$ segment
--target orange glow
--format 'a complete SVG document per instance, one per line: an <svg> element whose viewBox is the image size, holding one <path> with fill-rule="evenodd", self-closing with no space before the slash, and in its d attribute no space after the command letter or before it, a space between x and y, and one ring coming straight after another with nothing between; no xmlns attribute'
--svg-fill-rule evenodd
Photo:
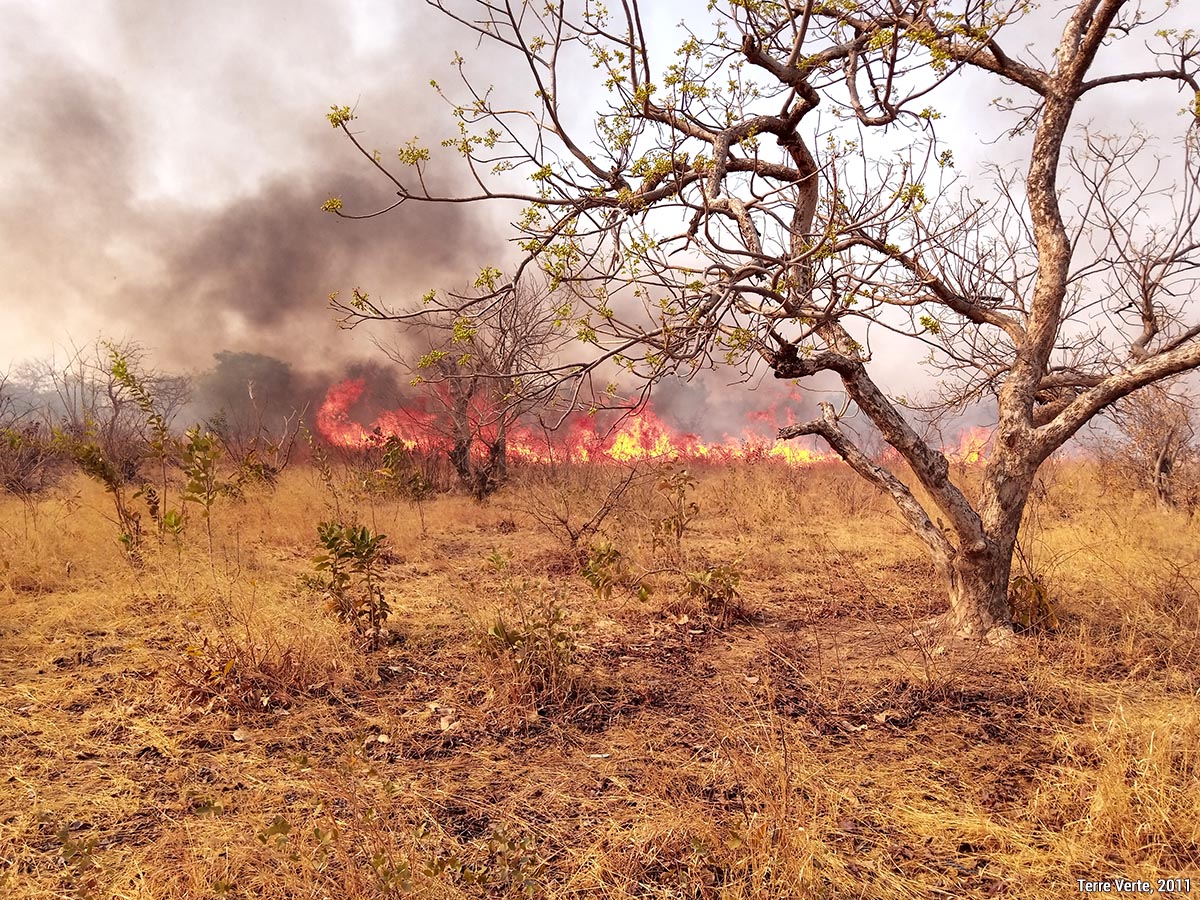
<svg viewBox="0 0 1200 900"><path fill-rule="evenodd" d="M980 465L986 458L988 446L991 439L991 432L981 427L972 427L963 431L959 436L959 443L958 448L944 451L949 460L966 465Z"/></svg>
<svg viewBox="0 0 1200 900"><path fill-rule="evenodd" d="M619 462L652 460L711 462L774 460L790 466L806 466L836 457L825 451L812 450L796 442L771 439L748 427L741 436L726 435L722 442L705 442L694 434L682 432L663 421L650 406L623 418L616 429L604 434L595 419L582 414L574 415L552 437L523 426L510 427L506 438L509 460L534 463L583 462L601 458ZM438 415L419 408L402 408L380 413L368 427L352 420L349 410L362 399L367 388L364 379L350 379L331 386L316 415L316 427L329 444L349 449L370 447L393 435L412 450L435 452L448 450L451 442ZM958 449L945 452L951 460L972 465L981 462L990 434L978 428L964 432ZM773 407L748 414L748 419L772 431L793 420L792 410ZM471 410L472 422L487 421L481 410ZM496 432L484 426L477 431L486 439Z"/></svg>
<svg viewBox="0 0 1200 900"><path fill-rule="evenodd" d="M358 377L331 386L316 416L317 429L329 444L345 448L365 447L391 436L399 438L410 450L432 449L441 442L435 440L434 427L436 416L419 410L399 410L381 413L369 430L349 417L349 409L362 398L366 388L365 380Z"/></svg>

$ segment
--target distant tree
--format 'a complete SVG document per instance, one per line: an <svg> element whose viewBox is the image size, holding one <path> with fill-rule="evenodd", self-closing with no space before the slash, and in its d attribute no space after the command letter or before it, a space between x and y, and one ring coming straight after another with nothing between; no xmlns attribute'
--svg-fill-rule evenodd
<svg viewBox="0 0 1200 900"><path fill-rule="evenodd" d="M37 417L37 410L30 402L30 393L27 387L16 383L7 373L0 375L0 491L12 494L24 499L31 499L53 483L61 468L47 428Z"/></svg>
<svg viewBox="0 0 1200 900"><path fill-rule="evenodd" d="M1115 462L1126 476L1152 490L1159 505L1172 508L1191 497L1194 475L1191 471L1196 462L1196 406L1194 398L1179 385L1156 384L1125 398L1112 409L1112 416L1124 439L1116 449Z"/></svg>
<svg viewBox="0 0 1200 900"><path fill-rule="evenodd" d="M265 408L285 414L294 409L303 408L311 398L287 361L261 354L223 350L213 354L213 367L193 376L192 400L200 417L207 418L223 413L231 428L251 433L257 421L263 417L259 409Z"/></svg>
<svg viewBox="0 0 1200 900"><path fill-rule="evenodd" d="M226 456L236 467L238 480L274 485L291 460L307 408L298 399L300 393L290 365L283 361L259 354L222 351L215 354L216 366L196 379L195 392L198 404L207 412L206 427L218 440Z"/></svg>
<svg viewBox="0 0 1200 900"><path fill-rule="evenodd" d="M82 347L72 347L64 360L52 359L29 362L20 366L19 375L37 397L47 425L59 430L73 441L86 441L96 445L105 458L126 481L137 480L139 467L149 452L150 440L148 420L131 393L113 373L110 346L138 372L164 422L169 424L188 401L191 381L185 376L169 374L147 367L145 350L135 341L109 342L98 340Z"/></svg>
<svg viewBox="0 0 1200 900"><path fill-rule="evenodd" d="M397 172L355 134L350 107L335 107L328 118L387 179L399 203L513 203L520 256L510 280L488 265L479 276L487 288L467 306L481 320L528 272L545 272L553 290L572 299L559 321L578 341L575 355L541 372L575 380L612 366L649 381L708 365L768 366L778 378L805 379L828 371L840 379L846 398L780 436L818 435L859 474L890 495L932 556L950 599L946 628L999 640L1011 634L1009 584L1015 540L1040 465L1100 411L1140 388L1200 365L1200 326L1189 304L1200 268L1199 37L1160 21L1170 10L1131 0L1069 0L1035 12L1026 0L715 0L685 12L684 37L666 61L654 66L640 4L500 4L484 0L426 0L497 51L477 82L456 54L466 96L452 107L458 135L446 143L466 159L474 186L461 194L441 193L427 174L433 155L416 140L400 147ZM873 366L872 338L882 330L908 340L914 365L928 358L948 377L946 403L985 398L996 404L999 424L974 504L955 482L946 456L917 433ZM999 167L965 188L935 130L938 99L970 87L1009 116L1004 152L1024 157L1020 172ZM1159 106L1171 106L1171 87L1184 90L1188 133L1170 146L1170 162L1154 160L1143 132L1112 138L1071 128L1083 101L1118 97L1133 82L1164 85ZM916 476L925 500L859 447L842 423L856 413L866 417ZM585 107L598 92L609 99L600 108ZM995 83L954 81L963 72ZM388 317L363 305L359 317ZM352 215L332 198L327 210Z"/></svg>

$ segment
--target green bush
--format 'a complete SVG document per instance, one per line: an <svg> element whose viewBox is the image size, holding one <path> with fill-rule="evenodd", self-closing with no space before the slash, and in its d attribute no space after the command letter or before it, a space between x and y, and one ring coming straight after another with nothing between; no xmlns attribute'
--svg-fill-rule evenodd
<svg viewBox="0 0 1200 900"><path fill-rule="evenodd" d="M317 528L319 540L325 551L311 560L319 575L308 583L325 594L328 607L369 641L371 649L378 649L385 621L391 610L379 582L382 550L386 541L386 535L373 533L365 526L346 525L339 522L322 522Z"/></svg>

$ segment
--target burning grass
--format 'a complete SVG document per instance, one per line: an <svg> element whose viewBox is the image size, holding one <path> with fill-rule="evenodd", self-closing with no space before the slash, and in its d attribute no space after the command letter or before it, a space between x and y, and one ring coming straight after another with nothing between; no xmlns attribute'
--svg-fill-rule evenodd
<svg viewBox="0 0 1200 900"><path fill-rule="evenodd" d="M679 509L657 475L634 483L578 551L608 540L612 579L584 580L578 553L529 511L530 492L550 490L538 471L483 505L453 494L427 501L424 530L412 505L345 492L342 513L390 535L381 584L392 609L385 641L372 653L303 586L329 497L309 472L288 472L279 488L214 508L214 555L196 535L149 546L141 570L130 568L112 535L98 487L74 482L32 508L0 498L0 871L5 897L407 897L1062 897L1083 877L1200 876L1199 526L1138 496L1102 494L1086 464L1065 465L1047 478L1027 540L1063 621L1058 632L1029 632L1009 647L946 650L917 637L918 624L939 606L938 588L919 548L887 506L834 464L795 468L763 462L702 468L683 498L698 505L677 542L664 547L661 526ZM738 617L688 597L689 577L722 566L737 570ZM606 499L610 479L567 467L554 476L581 516Z"/></svg>
<svg viewBox="0 0 1200 900"><path fill-rule="evenodd" d="M768 460L802 468L837 457L795 440L776 439L778 429L801 418L799 397L796 404L778 404L751 414L740 434L727 434L716 442L682 431L662 419L649 404L629 413L573 414L554 433L525 425L509 426L506 436L508 456L513 461L538 464L603 462L636 463L670 460L685 464L735 463ZM375 412L369 425L357 421L351 411L368 397L366 379L353 378L331 385L317 413L316 424L324 439L336 448L359 449L375 446L392 436L412 451L442 453L452 448L452 434L463 428L482 439L476 451L495 441L498 412L480 396L463 414L457 430L425 402ZM991 434L982 428L969 428L959 436L957 446L944 448L949 459L972 466L982 461ZM433 408L452 406L443 385L433 385L440 400Z"/></svg>

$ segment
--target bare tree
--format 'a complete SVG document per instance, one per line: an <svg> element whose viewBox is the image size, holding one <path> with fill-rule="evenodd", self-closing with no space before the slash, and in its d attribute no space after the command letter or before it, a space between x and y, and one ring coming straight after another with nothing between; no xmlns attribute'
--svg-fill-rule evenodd
<svg viewBox="0 0 1200 900"><path fill-rule="evenodd" d="M1200 365L1200 325L1187 317L1200 259L1197 129L1200 107L1198 39L1137 0L1072 0L1035 14L1026 0L861 0L851 3L792 0L712 3L713 27L688 34L665 64L653 65L640 4L515 4L476 0L426 0L516 64L498 90L479 87L461 56L455 59L467 94L452 107L473 188L459 194L440 193L425 176L433 155L414 141L401 147L395 172L356 136L348 106L328 114L399 195L388 204L498 201L523 205L514 224L521 254L514 277L539 269L573 298L566 320L579 338L580 353L538 371L562 378L581 378L611 365L650 380L705 365L768 366L778 378L799 379L834 372L846 392L842 404L824 404L819 418L783 429L780 436L818 435L858 473L890 495L929 551L946 585L951 608L942 625L999 640L1011 633L1008 588L1015 539L1038 467L1098 412L1139 388ZM872 375L875 337L888 331L951 375L947 403L985 396L997 405L998 426L975 506L955 483L946 457L913 429L902 407ZM1017 99L996 101L1010 128L1004 151L1023 156L1018 170L998 169L977 196L955 177L951 153L936 138L937 98L965 87L986 97L1013 92ZM1149 161L1142 133L1112 140L1071 128L1082 102L1119 93L1134 81L1184 89L1190 132L1169 148L1170 166ZM928 499L921 502L897 475L864 454L843 423L853 413L865 416L911 469ZM513 287L505 278L471 301L477 319L487 316ZM404 318L421 310L387 310L367 302L353 310L362 318ZM604 90L608 101L580 124L579 103ZM1024 49L1011 43L1021 19L1035 26ZM350 216L335 198L325 208Z"/></svg>
<svg viewBox="0 0 1200 900"><path fill-rule="evenodd" d="M113 374L110 346L143 374L142 379L153 397L157 410L168 424L188 400L190 382L186 376L171 375L144 367L145 351L136 342L128 341L111 344L98 340L83 347L72 347L65 361L53 359L25 363L21 368L20 376L44 401L44 410L49 426L59 429L68 437L76 441L87 440L95 444L120 475L128 481L135 480L149 447L147 417L129 392Z"/></svg>
<svg viewBox="0 0 1200 900"><path fill-rule="evenodd" d="M47 428L37 417L35 407L31 407L28 386L14 384L7 373L0 376L0 490L17 496L24 501L30 501L53 483L61 468L61 461L54 448Z"/></svg>
<svg viewBox="0 0 1200 900"><path fill-rule="evenodd" d="M1191 498L1193 485L1187 484L1194 479L1188 476L1197 459L1193 442L1196 434L1194 399L1178 385L1156 384L1125 398L1113 407L1111 414L1124 439L1109 463L1118 466L1124 476L1152 490L1159 506L1174 507Z"/></svg>
<svg viewBox="0 0 1200 900"><path fill-rule="evenodd" d="M484 499L508 479L509 439L514 428L529 416L532 407L550 403L554 381L539 374L565 342L556 324L557 314L545 282L528 279L496 298L485 315L477 318L474 300L468 299L451 306L441 303L415 320L407 320L400 342L387 355L411 371L414 383L425 387L440 415L434 424L449 445L448 457L462 485L478 499ZM414 359L403 349L412 343L414 332L426 350Z"/></svg>
<svg viewBox="0 0 1200 900"><path fill-rule="evenodd" d="M269 421L267 417L269 400L256 397L253 381L245 385L250 408L249 414L243 409L232 416L223 409L205 422L205 426L218 440L226 456L236 467L236 476L239 482L256 482L274 487L291 460L307 409L280 413Z"/></svg>

